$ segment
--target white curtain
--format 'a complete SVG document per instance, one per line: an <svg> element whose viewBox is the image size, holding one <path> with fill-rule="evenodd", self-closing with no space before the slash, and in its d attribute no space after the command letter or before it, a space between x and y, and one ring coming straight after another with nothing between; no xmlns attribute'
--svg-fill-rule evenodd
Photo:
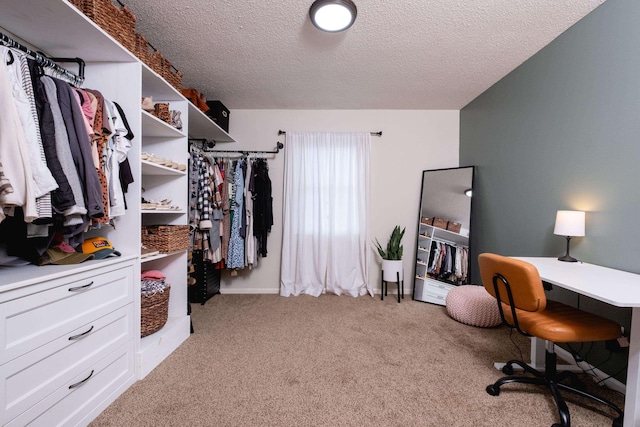
<svg viewBox="0 0 640 427"><path fill-rule="evenodd" d="M371 135L366 133L287 132L287 147L285 151L285 164L283 240L280 295L287 296L305 294L318 296L325 290L338 295L345 294L355 297L367 294L373 295L368 276L370 260L369 204L370 192L370 149Z"/></svg>

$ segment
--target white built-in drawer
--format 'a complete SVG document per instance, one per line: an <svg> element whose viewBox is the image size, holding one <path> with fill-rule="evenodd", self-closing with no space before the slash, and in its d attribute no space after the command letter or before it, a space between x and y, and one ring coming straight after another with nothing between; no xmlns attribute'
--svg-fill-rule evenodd
<svg viewBox="0 0 640 427"><path fill-rule="evenodd" d="M40 426L44 427L61 426L85 426L120 395L127 388L135 382L133 339L130 342L110 353L92 365L91 369L87 369L71 378L61 387L15 418L7 423L7 427ZM77 387L69 388L77 383Z"/></svg>
<svg viewBox="0 0 640 427"><path fill-rule="evenodd" d="M448 293L453 287L453 285L451 285L427 279L424 284L422 291L422 298L419 299L423 301L435 303L445 305L446 297Z"/></svg>
<svg viewBox="0 0 640 427"><path fill-rule="evenodd" d="M0 369L1 388L4 392L0 418L5 422L16 417L61 387L70 393L77 387L68 388L81 379L89 377L88 383L96 374L95 364L106 355L128 342L133 346L134 315L133 304L128 305L84 325L68 334L35 349L30 352L3 365ZM86 397L90 395L82 392Z"/></svg>
<svg viewBox="0 0 640 427"><path fill-rule="evenodd" d="M114 270L113 266L68 276L57 280L53 287L16 298L0 304L0 323L4 329L0 337L0 363L11 360L69 332L94 319L102 316L133 301L133 267L128 265ZM39 289L36 285L33 290Z"/></svg>

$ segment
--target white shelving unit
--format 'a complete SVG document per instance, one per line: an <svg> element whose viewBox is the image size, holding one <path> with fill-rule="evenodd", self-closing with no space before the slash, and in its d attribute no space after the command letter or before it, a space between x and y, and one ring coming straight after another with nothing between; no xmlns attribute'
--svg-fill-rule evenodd
<svg viewBox="0 0 640 427"><path fill-rule="evenodd" d="M430 257L432 242L435 240L461 247L468 247L469 238L467 236L420 222L419 229L417 256L415 265L414 292L415 298L421 301L444 305L447 294L455 285L430 277L428 270L432 261Z"/></svg>
<svg viewBox="0 0 640 427"><path fill-rule="evenodd" d="M76 281L91 279L93 274L108 275L123 272L113 286L128 282L130 292L110 308L86 316L82 322L60 328L60 334L72 333L71 327L81 329L105 315L105 324L123 325L111 335L119 337L103 352L86 347L80 355L67 350L69 362L89 356L95 361L94 370L102 372L95 386L83 385L82 392L65 396L52 388L49 396L33 397L23 402L24 412L6 412L0 407L0 425L24 425L37 418L49 424L87 424L137 379L143 378L190 336L190 321L187 311L187 251L140 258L141 230L142 225L186 225L188 221L188 173L140 159L142 151L188 165L188 138L204 138L218 142L231 142L233 138L193 105L178 91L65 0L0 0L0 30L24 44L55 57L80 57L86 62L84 87L98 89L105 97L118 103L125 112L134 136L133 147L128 154L134 179L125 195L128 209L115 228L106 226L89 234L107 237L122 254L121 258L87 262L73 266L18 267L0 270L0 313L5 313L10 301L20 301L25 311L40 291L45 296ZM160 331L140 339L140 271L148 269L162 270L171 286L168 321ZM141 109L141 98L152 95L154 103L168 101L171 110L180 110L184 129L178 130ZM19 361L36 360L42 350L34 349L13 358L0 350L0 367L18 366ZM167 211L141 209L141 196L148 200L169 199L180 209ZM43 348L53 347L59 336L53 333L43 335ZM0 396L14 396L13 382L4 382L0 388ZM74 367L72 381L82 380L87 363ZM101 304L100 291L87 301L93 304ZM65 311L60 310L55 320L65 325ZM10 327L9 320L2 318L2 329ZM108 361L111 367L101 367Z"/></svg>
<svg viewBox="0 0 640 427"><path fill-rule="evenodd" d="M137 370L140 377L144 377L173 351L190 335L190 321L187 315L187 291L186 287L187 271L186 249L179 252L141 259L141 270L160 270L165 274L167 283L171 284L168 319L166 325L160 330L141 339L137 363ZM142 226L157 225L186 225L188 221L188 178L186 170L180 171L174 168L143 160L141 164L141 175L142 197L148 201L168 199L168 204L179 207L179 210L141 210ZM160 158L168 159L178 164L188 165L188 142L186 134L186 127L180 130L139 108L141 119L142 151ZM187 101L181 94L145 65L141 63L142 71L142 97L153 97L154 104L160 102L169 104L169 109L180 111L182 117L187 118Z"/></svg>

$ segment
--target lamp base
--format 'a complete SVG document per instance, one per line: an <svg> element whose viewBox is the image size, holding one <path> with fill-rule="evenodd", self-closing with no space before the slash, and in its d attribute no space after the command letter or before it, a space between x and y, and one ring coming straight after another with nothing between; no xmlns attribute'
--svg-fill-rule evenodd
<svg viewBox="0 0 640 427"><path fill-rule="evenodd" d="M570 256L570 242L571 236L566 236L566 253L564 256L558 257L558 260L566 262L577 262L578 260Z"/></svg>

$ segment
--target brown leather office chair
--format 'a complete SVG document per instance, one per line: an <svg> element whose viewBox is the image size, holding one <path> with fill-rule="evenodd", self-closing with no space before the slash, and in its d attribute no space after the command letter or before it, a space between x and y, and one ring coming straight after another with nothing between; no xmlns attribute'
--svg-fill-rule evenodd
<svg viewBox="0 0 640 427"><path fill-rule="evenodd" d="M620 338L622 330L617 323L599 316L556 302L547 300L541 279L535 266L524 261L489 253L479 254L479 264L482 281L488 292L497 298L500 314L504 323L526 336L534 336L547 341L545 361L545 372L540 372L520 360L510 360L502 370L508 376L500 379L485 389L492 396L498 396L503 385L514 382L548 386L557 407L561 422L552 426L570 426L570 416L568 408L559 391L568 391L592 399L615 410L618 415L613 421L613 427L623 426L623 412L611 402L573 386L560 382L571 378L578 385L574 374L567 372L557 372L557 360L552 343L559 342L564 343L602 341ZM534 376L513 376L513 365L517 365Z"/></svg>

